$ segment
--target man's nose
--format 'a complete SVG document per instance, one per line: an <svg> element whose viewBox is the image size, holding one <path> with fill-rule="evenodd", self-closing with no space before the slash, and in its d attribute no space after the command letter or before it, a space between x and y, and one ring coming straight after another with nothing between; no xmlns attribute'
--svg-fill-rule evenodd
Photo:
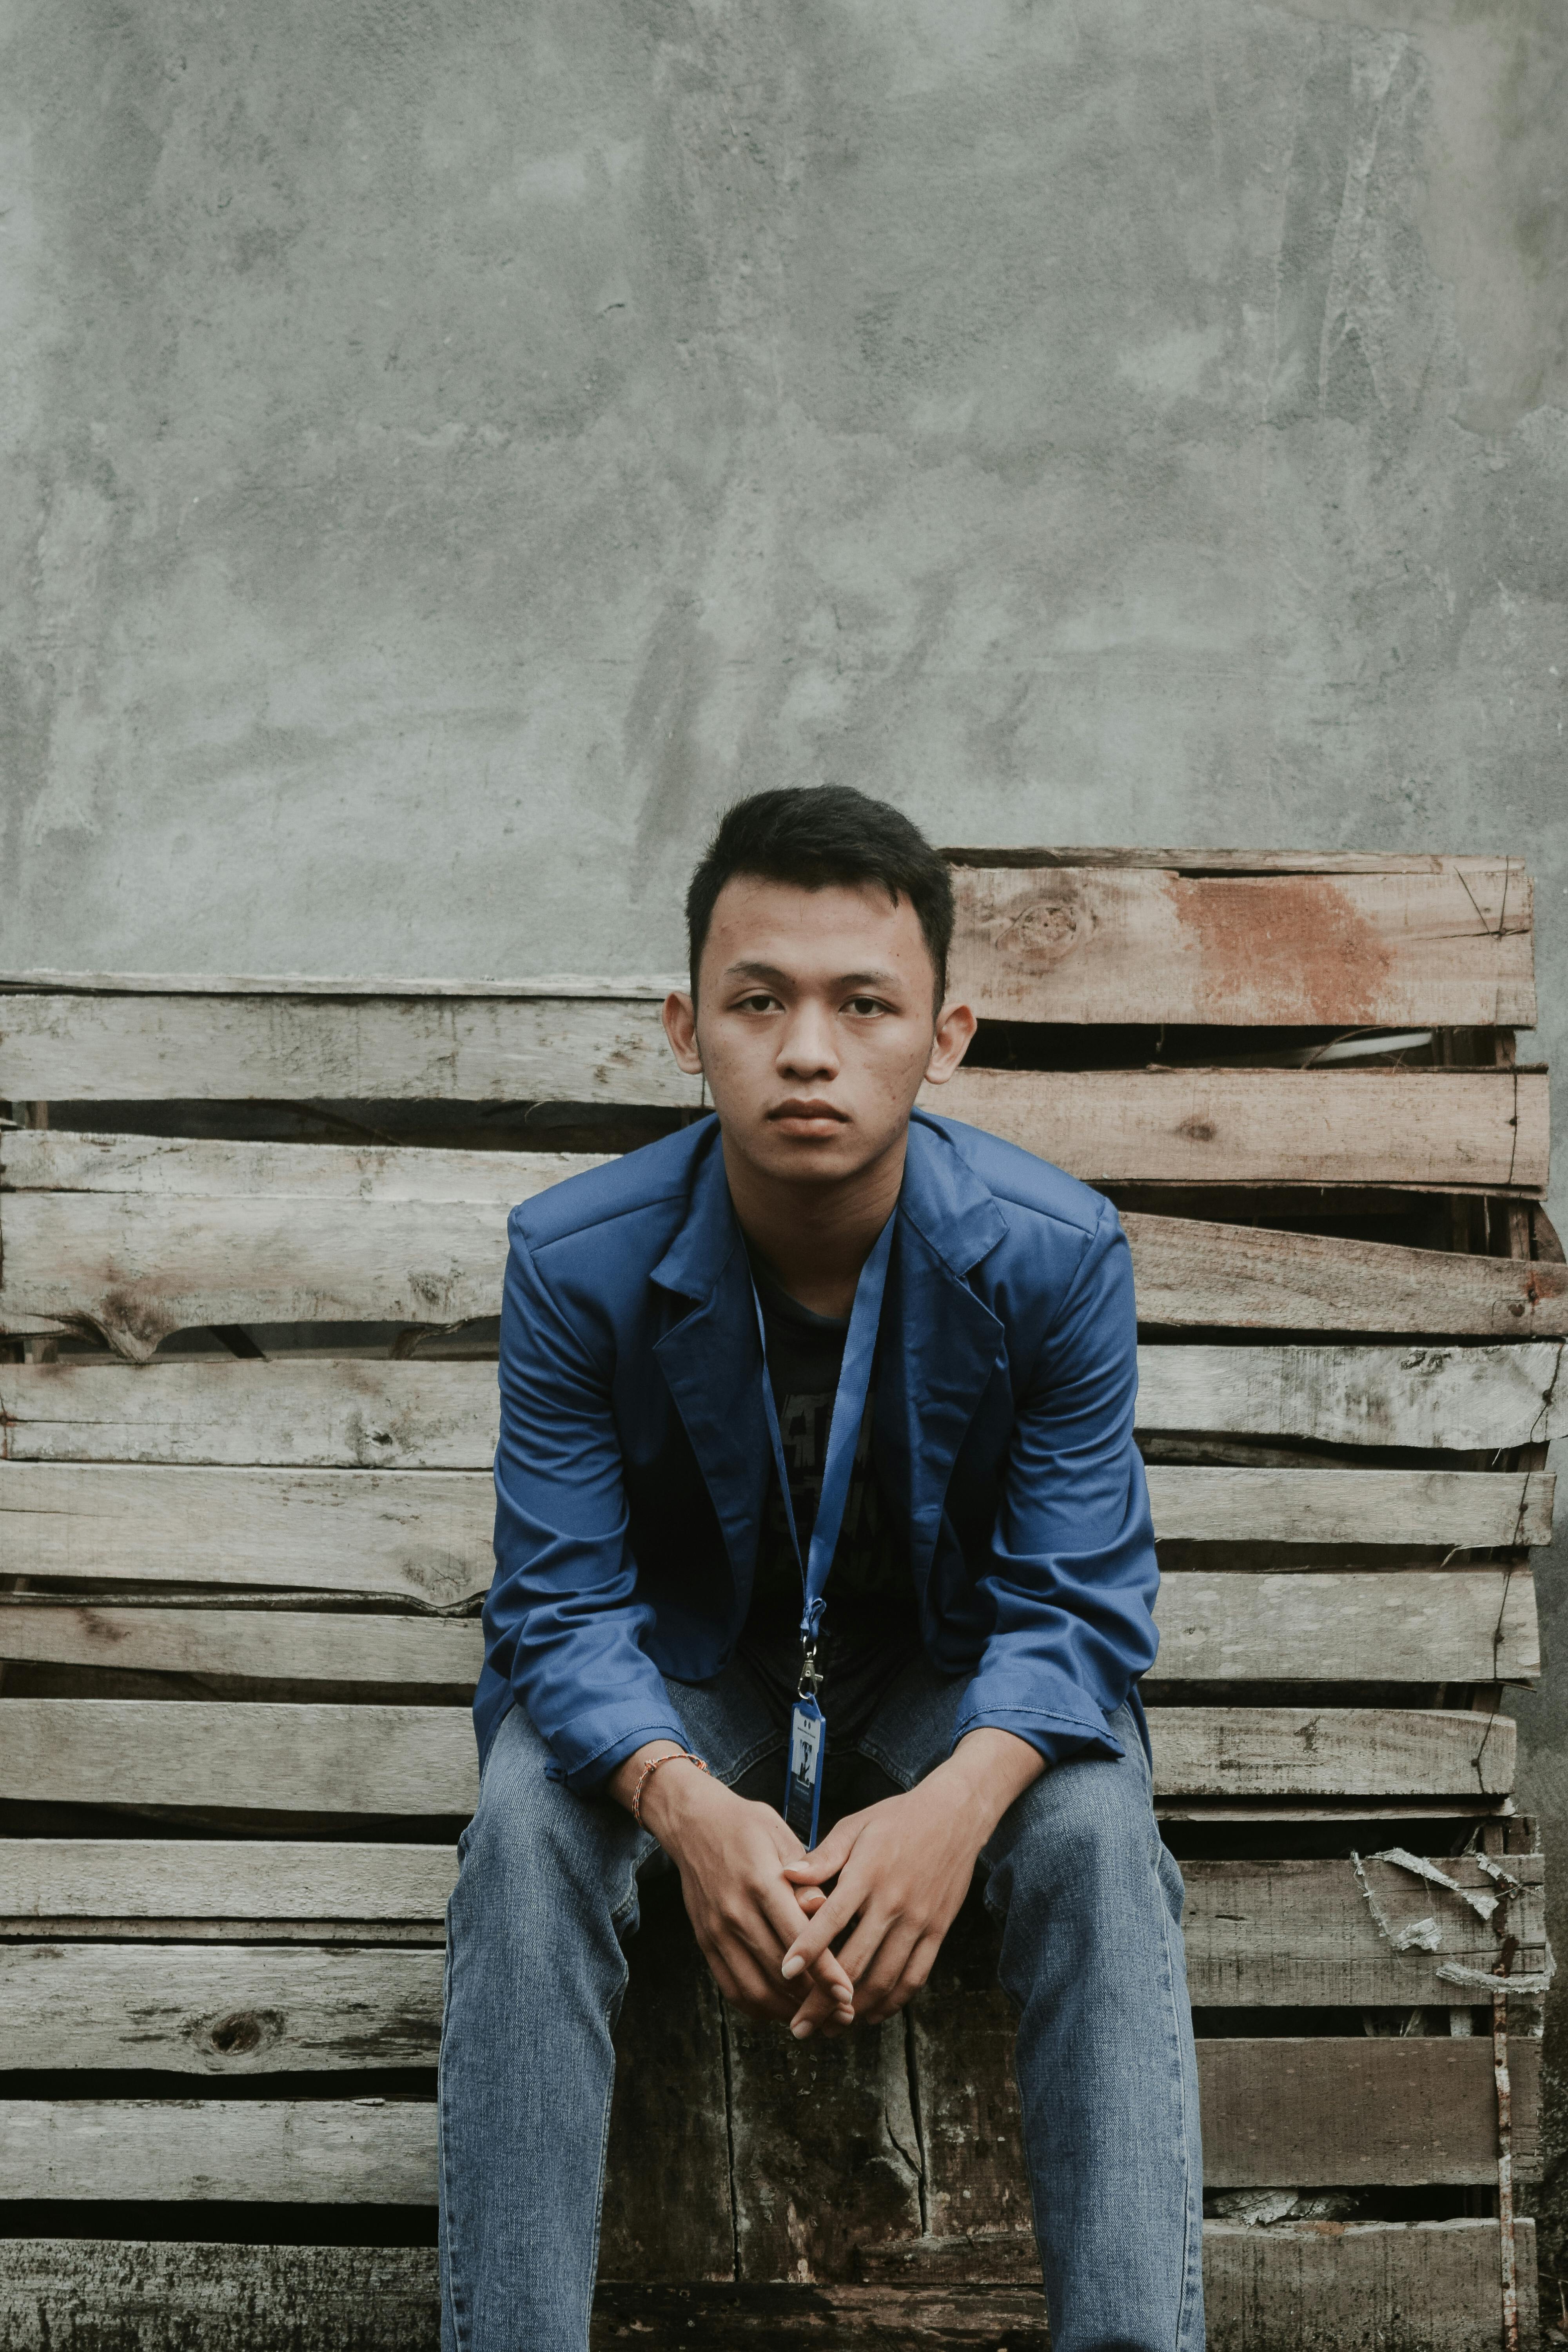
<svg viewBox="0 0 1568 2352"><path fill-rule="evenodd" d="M781 1072L796 1077L836 1076L839 1066L832 1021L824 1008L811 1003L795 1006L788 1019L776 1063Z"/></svg>

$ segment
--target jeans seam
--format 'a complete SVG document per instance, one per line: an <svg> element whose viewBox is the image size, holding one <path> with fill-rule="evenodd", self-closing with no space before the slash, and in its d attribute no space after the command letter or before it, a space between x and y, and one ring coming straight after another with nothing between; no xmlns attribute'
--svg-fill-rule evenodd
<svg viewBox="0 0 1568 2352"><path fill-rule="evenodd" d="M1178 2096L1177 2111L1182 2159L1184 2228L1181 2280L1173 2352L1183 2352L1192 2291L1193 2251L1193 2189L1191 2145L1192 2118L1188 2113L1188 2084L1184 2054L1173 1936L1176 1931L1159 1878L1157 1833L1155 1850L1151 1857L1163 1926L1162 1944L1166 1971L1166 1993L1175 2063Z"/></svg>
<svg viewBox="0 0 1568 2352"><path fill-rule="evenodd" d="M458 2305L453 2223L453 2184L450 2168L447 2097L447 2036L451 2010L451 1984L456 1964L456 1943L449 1910L447 1923L447 1945L444 1988L442 2039L438 2076L437 2131L442 2188L446 2191L440 2214L444 2280L442 2291L443 2315L449 2318L454 2347L471 2345L471 2330L460 2326Z"/></svg>

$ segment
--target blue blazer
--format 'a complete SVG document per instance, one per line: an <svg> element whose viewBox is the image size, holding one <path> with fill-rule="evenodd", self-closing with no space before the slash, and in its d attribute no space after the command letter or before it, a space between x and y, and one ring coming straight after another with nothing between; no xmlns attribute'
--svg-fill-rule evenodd
<svg viewBox="0 0 1568 2352"><path fill-rule="evenodd" d="M500 1339L495 1576L484 1612L486 1658L474 1705L481 1762L508 1708L522 1705L571 1786L591 1789L644 1741L685 1738L662 1681L705 1682L729 1661L746 1617L772 1457L761 1391L762 1360L747 1258L729 1195L716 1118L556 1185L512 1212ZM1112 1205L1050 1164L970 1127L916 1112L911 1126L880 1328L872 1444L886 1494L905 1517L924 1646L941 1673L970 1677L955 1735L994 1725L1024 1738L1052 1762L1078 1749L1122 1754L1106 1722L1154 1660L1157 1570L1143 1470L1134 1445L1135 1318L1130 1252Z"/></svg>

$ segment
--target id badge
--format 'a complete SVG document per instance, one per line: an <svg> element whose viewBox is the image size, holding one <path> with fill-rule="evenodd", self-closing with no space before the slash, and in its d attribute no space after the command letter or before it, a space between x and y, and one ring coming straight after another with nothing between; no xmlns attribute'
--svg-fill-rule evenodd
<svg viewBox="0 0 1568 2352"><path fill-rule="evenodd" d="M795 1702L791 1717L787 1775L784 1818L808 1850L816 1844L826 1747L826 1720L815 1696L801 1696Z"/></svg>

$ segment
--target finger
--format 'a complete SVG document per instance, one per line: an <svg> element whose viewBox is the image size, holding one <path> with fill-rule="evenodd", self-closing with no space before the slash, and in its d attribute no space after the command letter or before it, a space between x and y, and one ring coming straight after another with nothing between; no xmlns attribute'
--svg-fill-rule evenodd
<svg viewBox="0 0 1568 2352"><path fill-rule="evenodd" d="M843 1923L826 1924L837 1896L825 1899L816 1909L816 1917L802 1927L803 1907L794 1889L781 1885L775 1894L767 1890L767 1918L778 1932L782 1953L781 1972L786 1982L806 1972L831 1985L842 1984L853 1998L852 1980L829 1948ZM789 1955L794 1951L804 1954L795 1966L790 1966ZM814 1948L805 1956L805 1942L808 1936L814 1939Z"/></svg>
<svg viewBox="0 0 1568 2352"><path fill-rule="evenodd" d="M791 2031L796 2039L803 2039L834 2022L846 2026L854 2021L854 2005L843 1993L834 1994L818 1986L814 1986L791 2020Z"/></svg>
<svg viewBox="0 0 1568 2352"><path fill-rule="evenodd" d="M782 1961L782 1972L787 1979L821 1966L829 1948L855 1918L865 1896L852 1870L841 1875L838 1886L804 1929L796 1933Z"/></svg>
<svg viewBox="0 0 1568 2352"><path fill-rule="evenodd" d="M794 1882L816 1884L837 1874L847 1864L860 1833L859 1817L852 1816L837 1823L819 1845L787 1866L785 1874Z"/></svg>
<svg viewBox="0 0 1568 2352"><path fill-rule="evenodd" d="M808 1918L814 1916L826 1900L826 1895L819 1887L806 1886L796 1890L796 1899Z"/></svg>
<svg viewBox="0 0 1568 2352"><path fill-rule="evenodd" d="M905 1956L895 1979L880 1996L873 1995L867 2001L866 2013L868 2022L878 2022L901 2010L926 1983L942 1944L941 1937L927 1933L917 1937L910 1950Z"/></svg>
<svg viewBox="0 0 1568 2352"><path fill-rule="evenodd" d="M759 1958L740 1938L728 1938L722 1943L710 1943L702 1948L714 1979L726 2000L748 2012L783 2018L791 2014L794 2004L788 1988L782 1987L773 1968Z"/></svg>

